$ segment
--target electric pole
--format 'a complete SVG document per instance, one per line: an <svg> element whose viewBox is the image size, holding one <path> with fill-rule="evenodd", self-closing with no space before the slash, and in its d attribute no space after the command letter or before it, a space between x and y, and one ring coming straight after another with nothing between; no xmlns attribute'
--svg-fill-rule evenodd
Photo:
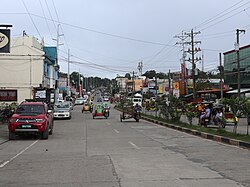
<svg viewBox="0 0 250 187"><path fill-rule="evenodd" d="M68 49L68 68L67 81L67 92L68 96L71 96L70 89L70 49Z"/></svg>
<svg viewBox="0 0 250 187"><path fill-rule="evenodd" d="M142 61L138 63L138 68L137 68L139 72L140 77L142 74L143 62Z"/></svg>
<svg viewBox="0 0 250 187"><path fill-rule="evenodd" d="M222 60L222 56L220 52L219 54L219 59L220 67L219 65L220 79L220 85L221 99L223 99L223 71Z"/></svg>
<svg viewBox="0 0 250 187"><path fill-rule="evenodd" d="M202 59L197 57L195 58L196 53L202 50L199 48L195 48L196 43L197 44L199 44L202 42L200 41L195 41L194 38L197 34L200 34L200 32L195 32L194 33L193 28L190 33L185 33L185 35L189 36L191 40L190 42L185 42L190 45L191 45L191 49L188 49L188 54L189 52L191 56L191 60L190 57L188 61L191 62L192 66L192 71L193 87L193 98L195 103L197 101L196 86L196 72L195 74L196 70L196 62L200 61Z"/></svg>
<svg viewBox="0 0 250 187"><path fill-rule="evenodd" d="M179 38L181 41L182 42L178 42L175 44L180 44L182 47L182 58L181 60L183 68L181 72L182 72L182 85L184 88L184 95L188 94L188 86L187 79L186 64L186 58L187 54L186 56L185 45L188 44L184 41L189 37L186 35L185 36L183 30L181 35L177 35L173 37L175 38Z"/></svg>
<svg viewBox="0 0 250 187"><path fill-rule="evenodd" d="M64 44L60 44L60 43L59 41L61 36L62 36L64 35L59 33L59 28L60 24L58 24L57 27L57 38L52 40L55 40L57 42L56 45L56 62L55 67L58 68L59 60L59 46ZM58 91L56 86L53 88L55 88L54 97L54 101L57 102L58 98L58 93L57 93ZM53 77L53 81L55 81L55 76L54 74ZM53 71L53 74L56 72L54 71Z"/></svg>
<svg viewBox="0 0 250 187"><path fill-rule="evenodd" d="M236 32L236 41L235 48L237 56L237 73L238 75L237 80L238 94L238 98L240 98L240 91L241 87L240 80L240 55L239 51L240 53L239 41L239 37L240 33L244 33L245 35L245 30L243 30L237 29Z"/></svg>

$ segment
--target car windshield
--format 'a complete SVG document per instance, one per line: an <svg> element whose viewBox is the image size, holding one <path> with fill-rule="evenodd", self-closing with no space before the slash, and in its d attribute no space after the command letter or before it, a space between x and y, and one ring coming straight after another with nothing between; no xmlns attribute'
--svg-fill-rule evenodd
<svg viewBox="0 0 250 187"><path fill-rule="evenodd" d="M44 106L42 105L21 105L17 108L16 113L18 114L29 113L44 114L45 112Z"/></svg>
<svg viewBox="0 0 250 187"><path fill-rule="evenodd" d="M57 104L56 106L55 104L55 109L66 109L70 108L70 105L68 104Z"/></svg>
<svg viewBox="0 0 250 187"><path fill-rule="evenodd" d="M85 99L81 98L78 98L75 100L79 101L83 101Z"/></svg>

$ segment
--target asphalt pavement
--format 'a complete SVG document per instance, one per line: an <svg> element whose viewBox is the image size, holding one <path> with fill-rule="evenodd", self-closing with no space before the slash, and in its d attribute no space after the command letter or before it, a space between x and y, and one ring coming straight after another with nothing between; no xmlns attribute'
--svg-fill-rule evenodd
<svg viewBox="0 0 250 187"><path fill-rule="evenodd" d="M142 120L136 123L134 119L127 119L120 123L120 112L111 108L110 118L106 119L99 117L94 120L89 112L81 113L81 106L75 106L71 120L56 120L54 132L47 140L41 140L30 137L22 137L14 141L8 141L7 126L0 126L0 162L0 186L40 186L38 187L49 186L110 187L183 187L199 186L228 187L250 187L250 154L249 150L223 144L191 135L161 126Z"/></svg>

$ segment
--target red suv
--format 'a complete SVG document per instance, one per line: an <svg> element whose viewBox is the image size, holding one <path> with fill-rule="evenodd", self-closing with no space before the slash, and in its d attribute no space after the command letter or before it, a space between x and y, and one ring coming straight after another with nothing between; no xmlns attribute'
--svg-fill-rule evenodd
<svg viewBox="0 0 250 187"><path fill-rule="evenodd" d="M38 134L43 139L48 139L49 134L51 135L53 131L53 124L54 126L53 117L53 112L48 109L48 105L46 103L40 102L33 102L26 101L21 103L18 107L16 111L12 116L9 121L8 127L9 129L9 140L14 140L16 137L16 135L29 134Z"/></svg>

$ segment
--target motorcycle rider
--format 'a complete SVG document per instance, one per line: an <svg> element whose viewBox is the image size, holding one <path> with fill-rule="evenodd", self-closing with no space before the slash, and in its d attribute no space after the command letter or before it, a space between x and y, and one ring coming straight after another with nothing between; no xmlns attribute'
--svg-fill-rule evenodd
<svg viewBox="0 0 250 187"><path fill-rule="evenodd" d="M209 118L211 113L211 110L209 106L207 104L205 107L205 111L201 113L203 114L200 115L199 123L202 124L202 122L203 122L205 118Z"/></svg>

